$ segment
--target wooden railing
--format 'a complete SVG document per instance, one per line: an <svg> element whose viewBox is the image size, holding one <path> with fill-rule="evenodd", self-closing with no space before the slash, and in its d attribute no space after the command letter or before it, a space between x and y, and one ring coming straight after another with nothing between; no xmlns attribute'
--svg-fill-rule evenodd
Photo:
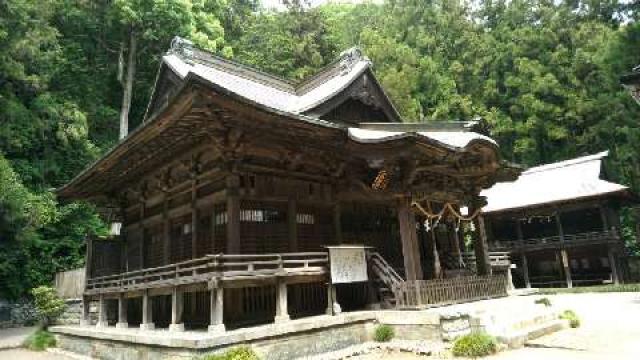
<svg viewBox="0 0 640 360"><path fill-rule="evenodd" d="M396 301L397 307L402 308L428 307L446 305L499 297L507 296L507 282L504 273L499 275L481 276L467 276L448 279L444 279L417 281L407 281L402 283L395 287Z"/></svg>
<svg viewBox="0 0 640 360"><path fill-rule="evenodd" d="M510 256L508 252L504 251L490 251L489 254L489 260L492 267L505 267L511 264ZM476 261L475 253L471 252L462 253L462 258L467 268L469 268L475 271Z"/></svg>
<svg viewBox="0 0 640 360"><path fill-rule="evenodd" d="M373 274L379 278L390 290L394 288L404 281L404 280L386 261L379 253L375 252L368 252L369 261L369 265Z"/></svg>
<svg viewBox="0 0 640 360"><path fill-rule="evenodd" d="M326 252L309 252L305 253L257 254L218 254L153 268L149 268L105 276L91 278L87 280L85 294L94 294L125 291L172 286L221 280L245 280L279 276L309 275L324 274L328 272L328 256Z"/></svg>
<svg viewBox="0 0 640 360"><path fill-rule="evenodd" d="M614 242L619 240L619 236L617 230L608 230L606 231L599 231L574 234L566 234L563 236L555 236L508 241L497 241L489 244L490 250L521 250L528 249L557 248L566 245L577 245L603 243L610 242Z"/></svg>

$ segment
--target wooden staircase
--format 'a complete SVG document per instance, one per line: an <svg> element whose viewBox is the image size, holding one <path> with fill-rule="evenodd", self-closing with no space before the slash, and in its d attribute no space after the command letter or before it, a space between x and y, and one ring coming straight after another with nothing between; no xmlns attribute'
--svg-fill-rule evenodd
<svg viewBox="0 0 640 360"><path fill-rule="evenodd" d="M371 274L375 285L378 291L378 295L382 308L395 308L397 303L395 292L394 292L397 286L405 282L405 281L391 265L377 252L368 252L368 261Z"/></svg>

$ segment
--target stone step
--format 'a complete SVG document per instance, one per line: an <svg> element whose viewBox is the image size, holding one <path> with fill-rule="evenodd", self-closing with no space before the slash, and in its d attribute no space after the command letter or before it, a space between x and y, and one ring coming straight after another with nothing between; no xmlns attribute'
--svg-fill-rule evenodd
<svg viewBox="0 0 640 360"><path fill-rule="evenodd" d="M513 349L523 347L527 341L532 340L537 338L569 327L567 321L558 319L554 319L554 320L526 328L504 334L496 337L500 342L506 344L508 347Z"/></svg>

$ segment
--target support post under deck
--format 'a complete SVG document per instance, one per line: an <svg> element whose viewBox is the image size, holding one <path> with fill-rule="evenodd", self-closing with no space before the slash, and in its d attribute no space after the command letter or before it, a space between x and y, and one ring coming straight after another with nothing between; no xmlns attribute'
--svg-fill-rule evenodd
<svg viewBox="0 0 640 360"><path fill-rule="evenodd" d="M281 278L278 282L277 287L276 310L275 319L273 320L277 323L287 321L290 319L288 312L288 300L287 285Z"/></svg>
<svg viewBox="0 0 640 360"><path fill-rule="evenodd" d="M522 261L523 275L525 283L526 288L531 288L531 284L529 274L528 264L527 257L525 252L523 252L522 255Z"/></svg>
<svg viewBox="0 0 640 360"><path fill-rule="evenodd" d="M172 312L171 323L169 326L169 331L178 332L184 331L183 314L184 295L183 291L176 287L173 288L172 295Z"/></svg>
<svg viewBox="0 0 640 360"><path fill-rule="evenodd" d="M153 317L151 300L149 295L148 290L144 290L142 301L142 322L140 325L140 329L145 330L150 330L155 328L155 324L153 322Z"/></svg>
<svg viewBox="0 0 640 360"><path fill-rule="evenodd" d="M99 297L99 308L98 321L96 325L96 327L106 327L108 326L107 317L107 307L106 300L102 294Z"/></svg>
<svg viewBox="0 0 640 360"><path fill-rule="evenodd" d="M221 287L211 288L210 295L210 324L208 328L208 332L225 332L225 326L223 321L224 307L224 289Z"/></svg>
<svg viewBox="0 0 640 360"><path fill-rule="evenodd" d="M116 324L116 328L128 328L127 302L127 299L124 293L121 293L118 299L118 321Z"/></svg>
<svg viewBox="0 0 640 360"><path fill-rule="evenodd" d="M572 288L573 286L572 279L571 270L569 262L568 254L566 249L561 249L560 251L562 264L564 271L565 278L567 286L567 288Z"/></svg>
<svg viewBox="0 0 640 360"><path fill-rule="evenodd" d="M91 324L90 313L90 298L87 296L83 296L82 303L82 314L81 316L80 325L87 326Z"/></svg>

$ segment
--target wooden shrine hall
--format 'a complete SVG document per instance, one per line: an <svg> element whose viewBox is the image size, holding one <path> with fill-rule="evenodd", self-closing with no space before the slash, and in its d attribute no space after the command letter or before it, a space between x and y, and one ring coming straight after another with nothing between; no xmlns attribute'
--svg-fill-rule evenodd
<svg viewBox="0 0 640 360"><path fill-rule="evenodd" d="M491 250L509 252L512 260L517 266L514 272L514 283L519 287L549 287L617 283L625 280L625 249L621 231L619 208L637 203L637 198L628 187L608 181L603 163L609 152L596 154L531 168L523 172L516 182L499 184L481 193L487 197L488 204L482 211Z"/></svg>
<svg viewBox="0 0 640 360"><path fill-rule="evenodd" d="M87 270L84 313L85 324L89 322L89 302L100 301L98 326L168 327L174 331L208 326L211 331L331 312L338 302L344 310L381 302L385 290L393 292L404 284L432 278L427 244L433 237L416 230L423 220L411 205L426 201L455 210L464 205L477 210L486 203L479 193L497 182L514 180L520 171L502 164L495 141L474 131L478 124L453 122L431 124L405 123L401 118L371 71L371 63L356 48L344 52L337 60L309 78L297 84L199 50L184 39L176 38L163 58L143 123L120 143L57 192L62 199L91 201L104 210L108 221L122 224L119 233L107 239L90 239L87 248ZM331 285L327 245L356 244L368 247L370 282L348 286ZM461 281L484 297L504 293L502 280L492 278L486 239L481 230L476 238L477 275ZM428 296L414 293L411 301L426 301ZM471 286L480 281L485 287Z"/></svg>

